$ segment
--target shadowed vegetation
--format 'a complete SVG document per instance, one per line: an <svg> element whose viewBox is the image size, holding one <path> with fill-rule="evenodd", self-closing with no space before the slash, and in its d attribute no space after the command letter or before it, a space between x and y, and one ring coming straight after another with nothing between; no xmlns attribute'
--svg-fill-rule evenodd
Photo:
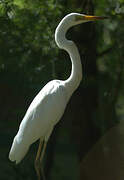
<svg viewBox="0 0 124 180"><path fill-rule="evenodd" d="M102 22L93 22L80 25L69 30L67 37L75 42L79 49L82 61L83 71L83 79L78 89L71 98L65 113L62 119L55 129L49 141L47 150L45 155L44 166L47 180L64 180L69 179L73 180L78 179L84 180L87 170L83 168L83 161L87 158L88 154L92 149L94 145L104 134L109 132L110 128L118 126L120 122L119 120L123 119L124 109L124 87L123 83L124 71L124 20L124 0L98 0L92 1L82 0L34 0L1 0L0 3L0 94L0 111L1 115L0 122L0 153L0 179L8 180L36 179L33 162L36 154L37 144L33 145L24 160L17 166L13 165L8 159L8 154L13 139L18 129L18 127L28 107L34 97L47 82L52 79L65 79L69 76L71 68L70 59L66 52L59 50L54 41L54 33L56 27L64 15L71 12L78 12L82 13L109 16L109 19ZM116 135L117 139L115 143L116 148L120 136ZM96 152L96 159L103 155L99 150L98 157ZM119 150L112 153L118 158ZM88 166L89 175L93 166ZM119 131L119 127L117 133L110 138L110 142ZM109 173L109 179L113 179L111 175ZM112 163L116 163L113 158ZM89 157L92 160L91 154ZM119 170L117 170L117 175Z"/></svg>

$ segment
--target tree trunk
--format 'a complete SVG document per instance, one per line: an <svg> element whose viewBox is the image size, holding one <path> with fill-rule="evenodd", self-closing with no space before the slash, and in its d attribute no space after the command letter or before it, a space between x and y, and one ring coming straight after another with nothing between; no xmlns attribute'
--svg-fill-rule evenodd
<svg viewBox="0 0 124 180"><path fill-rule="evenodd" d="M96 58L96 51L97 39L96 35L95 24L93 23L84 23L86 24L82 24L80 28L75 28L73 32L73 37L75 37L75 39L76 43L79 48L81 56L83 69L83 78L82 82L80 86L73 96L71 102L71 107L72 119L72 124L73 138L77 144L78 146L78 152L80 161L89 150L96 141L98 137L98 131L95 125L95 120L97 111L98 103L97 104L98 96L98 90L97 77L98 71L97 73ZM82 2L82 6L81 9L88 14L94 14L92 1L85 1L87 0L81 1L81 3L80 0L75 2L78 3L79 8Z"/></svg>

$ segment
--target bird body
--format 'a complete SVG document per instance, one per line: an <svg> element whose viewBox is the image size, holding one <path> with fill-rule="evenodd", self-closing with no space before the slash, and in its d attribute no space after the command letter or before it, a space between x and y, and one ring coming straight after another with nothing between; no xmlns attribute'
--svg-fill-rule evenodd
<svg viewBox="0 0 124 180"><path fill-rule="evenodd" d="M9 159L16 162L16 164L20 162L23 158L27 152L31 144L35 142L36 140L40 139L47 142L55 125L61 118L63 114L67 104L70 98L73 93L77 88L79 86L80 82L82 79L82 67L79 53L77 48L75 44L71 41L66 39L66 33L70 27L84 22L91 21L97 19L103 19L103 18L95 16L89 16L77 13L71 13L63 18L56 29L55 34L55 41L59 48L66 50L70 57L72 64L72 68L70 77L66 80L62 81L63 80L54 80L47 83L34 99L28 109L20 125L18 132L13 141L13 142L9 155Z"/></svg>
<svg viewBox="0 0 124 180"><path fill-rule="evenodd" d="M68 101L67 93L65 87L64 89L64 85L63 81L58 80L54 80L49 82L43 87L43 88L37 95L32 102L29 107L20 125L19 130L17 134L14 139L12 147L10 153L9 157L11 161L16 161L16 163L19 163L26 153L32 143L33 143L40 138L46 141L47 141L55 125L62 116L63 114Z"/></svg>

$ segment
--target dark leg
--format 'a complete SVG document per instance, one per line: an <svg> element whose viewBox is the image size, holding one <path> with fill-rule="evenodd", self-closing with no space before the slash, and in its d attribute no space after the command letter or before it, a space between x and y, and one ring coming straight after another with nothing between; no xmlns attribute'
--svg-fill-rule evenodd
<svg viewBox="0 0 124 180"><path fill-rule="evenodd" d="M35 169L37 174L38 180L41 180L41 178L44 180L45 180L45 177L43 169L42 162L44 155L46 147L46 143L47 144L44 140L44 143L40 138L40 141L37 153L35 161Z"/></svg>
<svg viewBox="0 0 124 180"><path fill-rule="evenodd" d="M40 157L42 149L43 141L40 139L38 150L36 155L35 164L35 168L38 179L39 180L41 180L41 176L42 176L41 172L41 168L40 164L41 166L40 161Z"/></svg>
<svg viewBox="0 0 124 180"><path fill-rule="evenodd" d="M44 142L42 152L40 158L40 162L42 162L46 148L47 143L46 142L45 140Z"/></svg>

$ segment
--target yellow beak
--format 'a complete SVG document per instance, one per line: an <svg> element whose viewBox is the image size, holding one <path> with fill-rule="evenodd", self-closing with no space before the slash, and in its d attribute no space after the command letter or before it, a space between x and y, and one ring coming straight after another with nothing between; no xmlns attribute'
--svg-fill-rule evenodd
<svg viewBox="0 0 124 180"><path fill-rule="evenodd" d="M107 19L109 17L101 16L97 16L85 15L84 18L85 20L90 21L100 20Z"/></svg>

